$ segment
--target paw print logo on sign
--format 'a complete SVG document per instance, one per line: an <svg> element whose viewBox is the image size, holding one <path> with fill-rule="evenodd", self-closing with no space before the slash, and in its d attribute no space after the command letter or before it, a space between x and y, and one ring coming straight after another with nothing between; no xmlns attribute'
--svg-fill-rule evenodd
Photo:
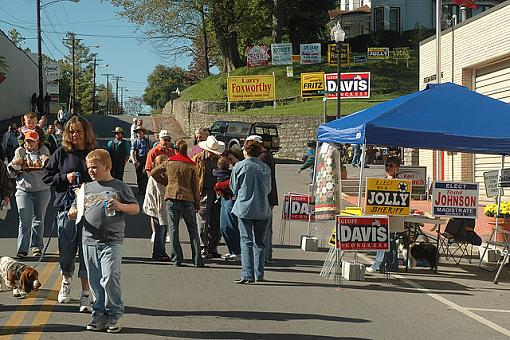
<svg viewBox="0 0 510 340"><path fill-rule="evenodd" d="M401 192L406 192L408 191L408 187L407 183L403 182L400 182L399 185L398 191Z"/></svg>

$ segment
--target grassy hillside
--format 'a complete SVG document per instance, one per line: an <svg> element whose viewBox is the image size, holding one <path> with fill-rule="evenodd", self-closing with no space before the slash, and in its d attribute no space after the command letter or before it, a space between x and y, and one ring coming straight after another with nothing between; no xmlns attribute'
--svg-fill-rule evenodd
<svg viewBox="0 0 510 340"><path fill-rule="evenodd" d="M375 96L383 94L393 94L392 97L411 92L416 91L418 87L418 62L416 57L413 53L409 63L409 68L406 68L405 61L399 61L398 67L393 60L385 61L371 61L362 65L353 64L349 67L342 67L341 72L367 71L371 72L371 94ZM276 79L276 94L277 98L300 97L300 74L303 72L323 71L327 73L332 73L336 72L336 67L330 67L326 64L306 65L293 64L294 77L289 79L286 75L286 66L273 66L252 68L244 67L237 69L229 75L245 75L268 74L275 73ZM181 98L185 100L226 100L227 96L226 87L227 73L211 76L192 86L184 90L181 94Z"/></svg>

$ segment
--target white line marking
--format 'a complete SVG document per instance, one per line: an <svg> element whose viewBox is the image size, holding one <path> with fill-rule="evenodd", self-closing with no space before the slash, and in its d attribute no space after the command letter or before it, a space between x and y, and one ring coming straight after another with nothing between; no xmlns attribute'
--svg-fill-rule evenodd
<svg viewBox="0 0 510 340"><path fill-rule="evenodd" d="M493 309L481 308L466 308L467 310L478 311L494 312L501 313L510 313L510 310Z"/></svg>
<svg viewBox="0 0 510 340"><path fill-rule="evenodd" d="M414 287L418 290L424 293L438 301L479 322L507 336L510 336L510 330L500 326L472 312L468 309L461 306L437 294L433 293L429 290L414 282L398 274L395 274L392 276ZM362 257L366 261L369 263L373 262L369 258L363 255L359 254L358 256Z"/></svg>

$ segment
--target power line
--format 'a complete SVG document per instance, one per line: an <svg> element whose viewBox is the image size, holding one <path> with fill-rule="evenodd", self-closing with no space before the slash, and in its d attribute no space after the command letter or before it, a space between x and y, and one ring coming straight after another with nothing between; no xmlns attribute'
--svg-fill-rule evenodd
<svg viewBox="0 0 510 340"><path fill-rule="evenodd" d="M60 3L64 11L65 15L67 19L68 24L71 29L71 31L75 32L74 31L74 28L72 27L71 22L68 15L67 11L63 3L61 1Z"/></svg>
<svg viewBox="0 0 510 340"><path fill-rule="evenodd" d="M43 32L42 32L43 34L48 40L53 47L65 57L66 57L66 54L59 49L53 42L49 37L48 35Z"/></svg>
<svg viewBox="0 0 510 340"><path fill-rule="evenodd" d="M14 16L9 12L1 6L0 5L0 10L1 10L7 14L9 16L21 22L28 23L33 21L31 21L23 20Z"/></svg>

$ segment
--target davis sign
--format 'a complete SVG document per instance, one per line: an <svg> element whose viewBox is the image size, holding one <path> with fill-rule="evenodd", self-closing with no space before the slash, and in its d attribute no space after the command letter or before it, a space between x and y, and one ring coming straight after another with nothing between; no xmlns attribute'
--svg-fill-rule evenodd
<svg viewBox="0 0 510 340"><path fill-rule="evenodd" d="M341 98L370 98L370 72L358 72L356 73L341 73L340 90L341 94ZM326 89L327 93L326 94L327 99L337 99L337 73L325 74Z"/></svg>

